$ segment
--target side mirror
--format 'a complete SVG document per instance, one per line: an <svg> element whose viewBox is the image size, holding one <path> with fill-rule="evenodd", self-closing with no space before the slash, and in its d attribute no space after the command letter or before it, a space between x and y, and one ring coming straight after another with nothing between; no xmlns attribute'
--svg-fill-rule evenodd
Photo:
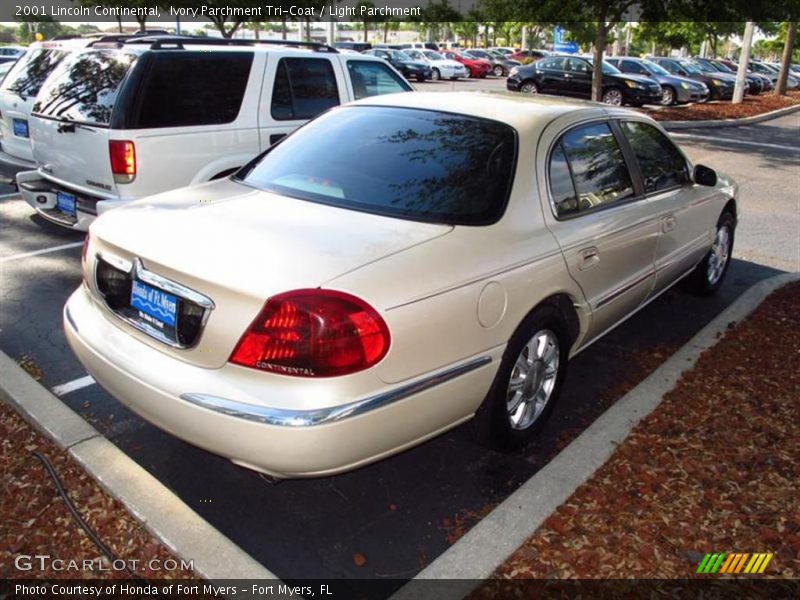
<svg viewBox="0 0 800 600"><path fill-rule="evenodd" d="M712 187L716 185L717 181L717 174L713 169L703 165L697 164L694 169L693 178L694 182L700 185Z"/></svg>

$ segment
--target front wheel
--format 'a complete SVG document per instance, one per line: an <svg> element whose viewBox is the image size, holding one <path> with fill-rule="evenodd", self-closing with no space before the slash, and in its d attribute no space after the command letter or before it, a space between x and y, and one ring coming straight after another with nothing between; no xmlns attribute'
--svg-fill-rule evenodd
<svg viewBox="0 0 800 600"><path fill-rule="evenodd" d="M501 77L505 75L504 70L502 66L500 65L495 65L493 69L494 76L499 77Z"/></svg>
<svg viewBox="0 0 800 600"><path fill-rule="evenodd" d="M733 249L735 225L735 220L732 214L726 211L721 216L718 222L715 237L711 248L703 259L697 266L691 275L688 282L692 291L699 295L710 295L715 293L721 286L728 269Z"/></svg>
<svg viewBox="0 0 800 600"><path fill-rule="evenodd" d="M529 81L525 81L520 88L520 92L528 94L537 94L539 90L535 82Z"/></svg>
<svg viewBox="0 0 800 600"><path fill-rule="evenodd" d="M623 96L620 90L615 88L611 88L603 92L601 99L603 103L615 106L622 106L623 102Z"/></svg>
<svg viewBox="0 0 800 600"><path fill-rule="evenodd" d="M432 80L437 81L441 80L441 75L439 70L437 68L433 68L432 73Z"/></svg>
<svg viewBox="0 0 800 600"><path fill-rule="evenodd" d="M670 87L664 87L662 93L661 105L666 106L672 106L676 101L676 95L674 90Z"/></svg>
<svg viewBox="0 0 800 600"><path fill-rule="evenodd" d="M540 430L551 413L558 398L566 374L569 346L569 338L566 327L559 311L552 307L543 307L534 311L524 320L510 340L492 385L472 424L472 431L481 442L498 449L514 449L530 441Z"/></svg>

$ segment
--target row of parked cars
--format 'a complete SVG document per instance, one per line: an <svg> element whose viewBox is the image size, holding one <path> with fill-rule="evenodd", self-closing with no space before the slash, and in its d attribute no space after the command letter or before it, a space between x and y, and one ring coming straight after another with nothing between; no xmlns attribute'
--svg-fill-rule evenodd
<svg viewBox="0 0 800 600"><path fill-rule="evenodd" d="M640 106L647 104L675 105L712 100L730 100L733 96L738 65L728 60L696 58L651 57L647 58L616 56L605 58L602 67L602 101L606 104ZM550 55L529 64L512 69L506 85L509 90L526 93L542 93L591 98L593 63L591 57L570 55ZM772 65L751 60L746 77L746 94L757 94L772 90L778 79L779 69ZM800 68L795 64L787 82L789 89L798 89L800 85Z"/></svg>

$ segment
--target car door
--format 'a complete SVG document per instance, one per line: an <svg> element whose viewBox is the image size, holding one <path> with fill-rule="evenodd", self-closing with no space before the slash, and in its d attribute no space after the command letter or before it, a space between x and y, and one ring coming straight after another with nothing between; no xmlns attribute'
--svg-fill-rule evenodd
<svg viewBox="0 0 800 600"><path fill-rule="evenodd" d="M654 262L655 270L654 293L659 293L687 273L703 258L709 247L712 233L717 221L719 208L715 201L718 193L714 188L693 184L690 175L690 165L682 153L666 134L650 123L636 120L620 120L620 129L631 149L641 173L645 196L653 205L661 226Z"/></svg>
<svg viewBox="0 0 800 600"><path fill-rule="evenodd" d="M577 58L568 58L566 61L564 88L566 94L573 96L587 98L591 98L592 78L592 67L587 61Z"/></svg>
<svg viewBox="0 0 800 600"><path fill-rule="evenodd" d="M540 92L551 93L564 93L565 78L564 77L564 65L565 59L560 57L547 59L536 64L537 76L537 86Z"/></svg>
<svg viewBox="0 0 800 600"><path fill-rule="evenodd" d="M544 206L545 221L561 248L569 273L582 290L592 316L585 341L590 342L636 310L649 296L654 280L654 258L661 226L658 214L650 200L641 197L641 187L632 170L633 159L625 147L620 144L617 126L605 118L565 129L553 135L550 127L542 139L542 144L548 144L549 152L547 158L548 206Z"/></svg>

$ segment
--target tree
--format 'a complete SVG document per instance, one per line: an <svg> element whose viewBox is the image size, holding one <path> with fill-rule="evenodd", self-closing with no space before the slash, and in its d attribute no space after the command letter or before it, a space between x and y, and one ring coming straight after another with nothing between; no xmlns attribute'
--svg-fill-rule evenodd
<svg viewBox="0 0 800 600"><path fill-rule="evenodd" d="M368 42L369 25L372 19L369 15L370 10L375 8L375 5L369 0L359 0L356 9L356 14L361 15L361 22L364 32L363 42Z"/></svg>
<svg viewBox="0 0 800 600"><path fill-rule="evenodd" d="M787 29L786 39L783 52L779 77L774 92L777 95L786 95L788 74L791 64L792 55L795 43L797 28L797 22L788 22Z"/></svg>

